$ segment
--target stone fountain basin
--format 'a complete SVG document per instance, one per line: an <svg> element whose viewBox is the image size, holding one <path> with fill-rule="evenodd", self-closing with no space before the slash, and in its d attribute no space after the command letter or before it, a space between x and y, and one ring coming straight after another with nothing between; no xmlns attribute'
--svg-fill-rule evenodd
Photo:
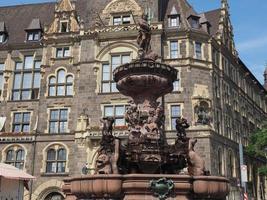
<svg viewBox="0 0 267 200"><path fill-rule="evenodd" d="M128 175L91 175L78 177L65 180L65 184L62 189L68 194L74 195L78 198L92 198L96 199L109 198L114 198L126 200L159 200L153 194L149 187L151 180L157 180L161 178L166 178L172 180L174 183L174 189L171 193L168 199L172 199L187 200L203 198L208 199L214 199L223 200L229 194L229 182L227 178L212 176L197 176L193 177L186 175L151 174L132 174Z"/></svg>
<svg viewBox="0 0 267 200"><path fill-rule="evenodd" d="M66 191L66 194L70 193L78 198L95 198L93 199L110 197L115 198L121 195L122 185L122 180L123 180L121 175L116 175L110 174L112 175L90 175L72 178L71 179L67 179L64 181L65 183L63 187L63 191Z"/></svg>
<svg viewBox="0 0 267 200"><path fill-rule="evenodd" d="M118 90L123 94L127 96L144 95L146 92L148 96L151 95L161 96L172 91L173 89L173 83L177 78L177 70L170 66L162 63L154 62L150 60L137 60L137 61L130 63L125 64L118 67L113 71L114 79L117 84Z"/></svg>

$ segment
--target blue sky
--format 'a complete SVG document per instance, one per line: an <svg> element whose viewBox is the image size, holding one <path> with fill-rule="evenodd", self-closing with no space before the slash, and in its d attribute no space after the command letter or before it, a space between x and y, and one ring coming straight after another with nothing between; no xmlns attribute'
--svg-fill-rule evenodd
<svg viewBox="0 0 267 200"><path fill-rule="evenodd" d="M234 29L236 47L239 53L239 55L243 61L257 78L263 83L263 72L267 63L267 25L266 21L267 1L265 0L229 0L231 17L232 22ZM201 12L213 9L220 8L220 0L188 0L197 12ZM49 2L54 0L0 0L0 6L3 6L19 4L27 4L32 3Z"/></svg>

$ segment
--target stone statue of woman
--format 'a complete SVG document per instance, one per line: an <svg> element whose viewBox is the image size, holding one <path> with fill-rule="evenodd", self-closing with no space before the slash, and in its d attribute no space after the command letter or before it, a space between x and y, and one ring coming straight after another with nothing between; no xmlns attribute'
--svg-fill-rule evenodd
<svg viewBox="0 0 267 200"><path fill-rule="evenodd" d="M151 49L150 45L151 37L151 29L149 24L148 23L148 15L146 14L142 14L142 16L138 24L140 26L139 33L137 39L137 43L142 51L143 51L143 55L147 54L150 50Z"/></svg>

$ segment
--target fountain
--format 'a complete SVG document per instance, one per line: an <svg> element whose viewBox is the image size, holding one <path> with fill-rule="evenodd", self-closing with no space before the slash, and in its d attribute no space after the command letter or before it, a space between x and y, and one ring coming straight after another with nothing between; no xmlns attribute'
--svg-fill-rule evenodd
<svg viewBox="0 0 267 200"><path fill-rule="evenodd" d="M150 43L151 37L151 32L149 24L147 22L147 16L143 15L139 23L140 28L137 42L140 47L139 53L139 58L133 62L122 65L116 68L113 73L119 91L123 94L132 98L126 111L125 118L129 128L129 135L126 145L122 145L120 139L113 136L112 131L114 120L111 116L100 120L103 124L102 137L95 166L95 174L66 179L63 188L67 200L86 199L154 200L158 199L162 200L169 199L189 200L194 199L213 199L224 200L229 191L229 181L222 177L218 177L210 176L208 171L205 168L204 160L195 152L194 147L197 141L196 139L189 139L186 135L186 130L189 126L186 119L182 118L177 118L176 123L177 137L174 145L168 145L163 128L164 122L164 111L157 99L173 90L173 83L176 79L177 75L177 70L163 63L156 62L157 56L151 49ZM187 173L183 173L185 168L187 168Z"/></svg>

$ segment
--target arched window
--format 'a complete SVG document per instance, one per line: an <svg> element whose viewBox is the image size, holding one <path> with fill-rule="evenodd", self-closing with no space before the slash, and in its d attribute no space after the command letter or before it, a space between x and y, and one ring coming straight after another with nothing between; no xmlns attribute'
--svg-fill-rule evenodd
<svg viewBox="0 0 267 200"><path fill-rule="evenodd" d="M49 96L72 96L73 94L73 76L71 75L67 75L64 69L60 69L59 71L58 69L56 76L51 76L49 79Z"/></svg>
<svg viewBox="0 0 267 200"><path fill-rule="evenodd" d="M25 153L23 149L19 148L11 147L13 148L9 148L6 153L6 158L5 162L6 164L10 164L20 169L23 169L24 165Z"/></svg>
<svg viewBox="0 0 267 200"><path fill-rule="evenodd" d="M66 157L67 159L66 150L62 147L61 147L57 149L51 148L47 151L46 169L46 173L65 173L66 163Z"/></svg>
<svg viewBox="0 0 267 200"><path fill-rule="evenodd" d="M230 152L229 150L228 155L228 176L230 177L234 177L234 173L235 163L234 165L235 160L234 156L231 150Z"/></svg>
<svg viewBox="0 0 267 200"><path fill-rule="evenodd" d="M51 192L53 193L48 194L45 198L44 200L63 200L64 198L60 193L56 192Z"/></svg>
<svg viewBox="0 0 267 200"><path fill-rule="evenodd" d="M220 148L218 151L217 157L218 156L217 158L218 162L218 173L219 175L223 175L223 160L222 151Z"/></svg>

